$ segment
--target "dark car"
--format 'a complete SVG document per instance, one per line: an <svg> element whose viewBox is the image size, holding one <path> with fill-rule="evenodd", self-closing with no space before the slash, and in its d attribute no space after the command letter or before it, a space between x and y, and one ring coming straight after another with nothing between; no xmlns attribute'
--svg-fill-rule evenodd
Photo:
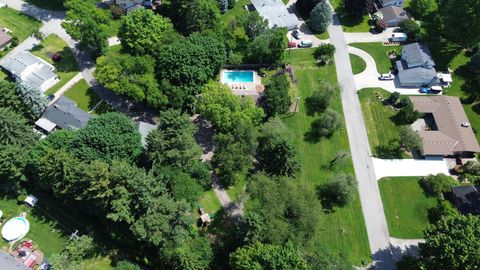
<svg viewBox="0 0 480 270"><path fill-rule="evenodd" d="M296 39L300 39L301 35L301 33L297 30L293 30L295 31L292 31L291 35Z"/></svg>

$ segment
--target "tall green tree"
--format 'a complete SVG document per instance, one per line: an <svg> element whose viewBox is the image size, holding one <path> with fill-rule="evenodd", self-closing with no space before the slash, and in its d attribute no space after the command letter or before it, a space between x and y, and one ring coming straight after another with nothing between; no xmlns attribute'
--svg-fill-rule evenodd
<svg viewBox="0 0 480 270"><path fill-rule="evenodd" d="M470 270L477 269L480 265L480 221L479 217L470 215L457 215L444 218L434 224L428 226L425 231L425 243L420 245L420 255L426 269L441 269L464 270Z"/></svg>
<svg viewBox="0 0 480 270"><path fill-rule="evenodd" d="M99 160L110 161L114 159L121 159L133 161L139 156L143 149L140 139L140 135L136 129L132 121L124 115L120 113L107 113L90 120L86 127L79 131L71 143L71 152L77 157L82 160Z"/></svg>
<svg viewBox="0 0 480 270"><path fill-rule="evenodd" d="M5 194L14 195L22 193L23 189L22 184L27 181L26 172L26 167L28 159L28 153L29 147L23 146L16 144L8 144L10 145L0 146L0 188Z"/></svg>
<svg viewBox="0 0 480 270"><path fill-rule="evenodd" d="M367 1L369 0L343 0L343 7L346 12L352 17L358 19L362 18L367 12Z"/></svg>
<svg viewBox="0 0 480 270"><path fill-rule="evenodd" d="M271 82L266 86L264 94L264 98L266 103L266 112L267 116L274 116L278 114L283 114L287 112L291 104L290 89L290 82L288 77L285 73L272 78Z"/></svg>
<svg viewBox="0 0 480 270"><path fill-rule="evenodd" d="M320 116L311 123L311 127L307 134L311 139L316 140L320 139L322 137L331 137L335 131L341 127L341 120L340 116L338 112L331 109L326 109Z"/></svg>
<svg viewBox="0 0 480 270"><path fill-rule="evenodd" d="M312 10L310 13L310 17L308 21L308 25L315 31L320 33L324 32L332 21L332 10L329 4L326 0L321 0Z"/></svg>
<svg viewBox="0 0 480 270"><path fill-rule="evenodd" d="M434 0L412 0L409 7L414 16L418 18L421 18L427 15L431 12L435 10L437 7L437 2Z"/></svg>
<svg viewBox="0 0 480 270"><path fill-rule="evenodd" d="M79 46L84 49L89 49L96 55L103 54L108 45L108 36L106 33L110 19L107 14L95 6L95 1L73 0L67 0L64 5L67 10L66 15L66 21L62 25L73 39L79 42Z"/></svg>
<svg viewBox="0 0 480 270"><path fill-rule="evenodd" d="M399 132L400 142L405 148L411 150L420 149L422 145L422 141L418 133L419 132L414 131L410 126L400 126L399 128Z"/></svg>
<svg viewBox="0 0 480 270"><path fill-rule="evenodd" d="M344 174L342 173L337 175L324 184L317 188L318 194L323 206L327 208L331 208L336 205L337 206L344 206L352 200L355 196L357 189L356 180L353 176L349 174Z"/></svg>
<svg viewBox="0 0 480 270"><path fill-rule="evenodd" d="M215 0L172 0L169 7L170 15L176 28L183 34L187 35L196 32L200 32L211 29L216 29L220 24L220 11Z"/></svg>
<svg viewBox="0 0 480 270"><path fill-rule="evenodd" d="M233 270L269 269L275 269L304 270L308 269L306 261L302 258L300 250L294 247L290 242L282 246L278 245L263 244L263 243L258 242L252 245L239 248L235 252L230 255L230 264Z"/></svg>
<svg viewBox="0 0 480 270"><path fill-rule="evenodd" d="M150 57L132 56L125 54L110 53L97 59L97 66L94 73L97 80L107 88L118 94L131 98L134 102L145 102L150 106L154 108L159 108L167 103L167 97L162 93L156 80L154 71L155 63Z"/></svg>
<svg viewBox="0 0 480 270"><path fill-rule="evenodd" d="M245 31L247 35L250 39L253 39L259 36L265 32L268 28L268 21L259 15L258 12L249 12L247 15L241 18L240 19L241 24Z"/></svg>
<svg viewBox="0 0 480 270"><path fill-rule="evenodd" d="M122 48L124 51L134 55L155 55L160 46L170 43L175 34L173 27L169 19L155 14L151 10L145 9L141 9L134 12L132 12L123 17L122 23L119 30L118 36L121 42Z"/></svg>
<svg viewBox="0 0 480 270"><path fill-rule="evenodd" d="M436 196L440 196L445 193L450 192L452 187L458 184L454 179L449 176L448 176L444 174L440 173L436 175L430 175L423 177L421 183L427 194L435 195Z"/></svg>
<svg viewBox="0 0 480 270"><path fill-rule="evenodd" d="M478 16L480 9L480 2L476 0L445 0L440 2L439 10L443 21L443 32L452 42L456 43L465 48L472 47L480 42L480 16Z"/></svg>
<svg viewBox="0 0 480 270"><path fill-rule="evenodd" d="M310 96L305 99L305 102L308 114L312 115L316 113L321 113L327 109L330 105L331 101L338 89L330 84L325 82L321 84L319 89L314 91Z"/></svg>
<svg viewBox="0 0 480 270"><path fill-rule="evenodd" d="M27 118L33 118L31 114L31 110L26 106L24 104L21 98L18 93L17 84L4 80L0 80L0 108L8 108L17 113L21 114Z"/></svg>
<svg viewBox="0 0 480 270"><path fill-rule="evenodd" d="M274 175L293 176L300 170L300 163L297 156L297 151L287 130L281 121L277 120L274 120L267 123L263 126L258 140L259 144L256 157L260 168L264 170L268 174Z"/></svg>
<svg viewBox="0 0 480 270"><path fill-rule="evenodd" d="M287 46L288 40L286 36L287 30L286 28L279 28L277 29L272 29L267 31L263 34L256 37L248 46L248 57L251 62L256 63L270 64L275 63L280 63L283 59L284 53Z"/></svg>
<svg viewBox="0 0 480 270"><path fill-rule="evenodd" d="M413 105L410 101L407 105L399 110L396 115L395 114L392 118L396 124L401 125L409 125L416 121L419 117L420 118L422 114L416 110L415 110Z"/></svg>
<svg viewBox="0 0 480 270"><path fill-rule="evenodd" d="M0 108L0 146L16 144L27 146L31 145L36 141L36 137L32 130L32 126L28 124L25 118L21 115L7 108Z"/></svg>

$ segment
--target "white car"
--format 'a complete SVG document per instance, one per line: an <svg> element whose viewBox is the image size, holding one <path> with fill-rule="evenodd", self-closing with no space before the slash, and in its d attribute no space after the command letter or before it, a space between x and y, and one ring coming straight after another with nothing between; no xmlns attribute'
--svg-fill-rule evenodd
<svg viewBox="0 0 480 270"><path fill-rule="evenodd" d="M299 48L308 48L313 46L313 42L310 40L303 40L305 41L301 41L298 45Z"/></svg>
<svg viewBox="0 0 480 270"><path fill-rule="evenodd" d="M379 78L377 79L382 80L392 80L396 77L392 74L390 73L386 74L381 74Z"/></svg>

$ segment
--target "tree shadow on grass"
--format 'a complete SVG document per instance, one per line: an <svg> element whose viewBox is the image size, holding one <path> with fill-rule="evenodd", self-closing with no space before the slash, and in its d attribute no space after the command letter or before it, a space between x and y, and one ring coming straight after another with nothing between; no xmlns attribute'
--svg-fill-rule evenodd
<svg viewBox="0 0 480 270"><path fill-rule="evenodd" d="M98 96L93 89L94 88L89 87L86 93L86 94L89 99L88 106L87 104L88 110L90 110L101 100Z"/></svg>
<svg viewBox="0 0 480 270"><path fill-rule="evenodd" d="M386 145L379 145L375 147L375 152L377 157L382 158L393 159L397 159L402 158L402 152L403 152L400 146L400 143L396 140L392 140Z"/></svg>

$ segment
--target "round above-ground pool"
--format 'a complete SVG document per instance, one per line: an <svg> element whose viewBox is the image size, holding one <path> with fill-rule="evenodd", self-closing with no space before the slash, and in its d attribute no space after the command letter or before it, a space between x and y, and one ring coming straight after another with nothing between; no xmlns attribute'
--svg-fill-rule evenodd
<svg viewBox="0 0 480 270"><path fill-rule="evenodd" d="M28 233L29 229L29 224L28 220L22 217L16 217L7 221L3 227L2 228L1 233L3 238L8 242L17 240L22 238Z"/></svg>
<svg viewBox="0 0 480 270"><path fill-rule="evenodd" d="M224 71L222 75L222 83L253 83L255 79L254 76L254 71Z"/></svg>

